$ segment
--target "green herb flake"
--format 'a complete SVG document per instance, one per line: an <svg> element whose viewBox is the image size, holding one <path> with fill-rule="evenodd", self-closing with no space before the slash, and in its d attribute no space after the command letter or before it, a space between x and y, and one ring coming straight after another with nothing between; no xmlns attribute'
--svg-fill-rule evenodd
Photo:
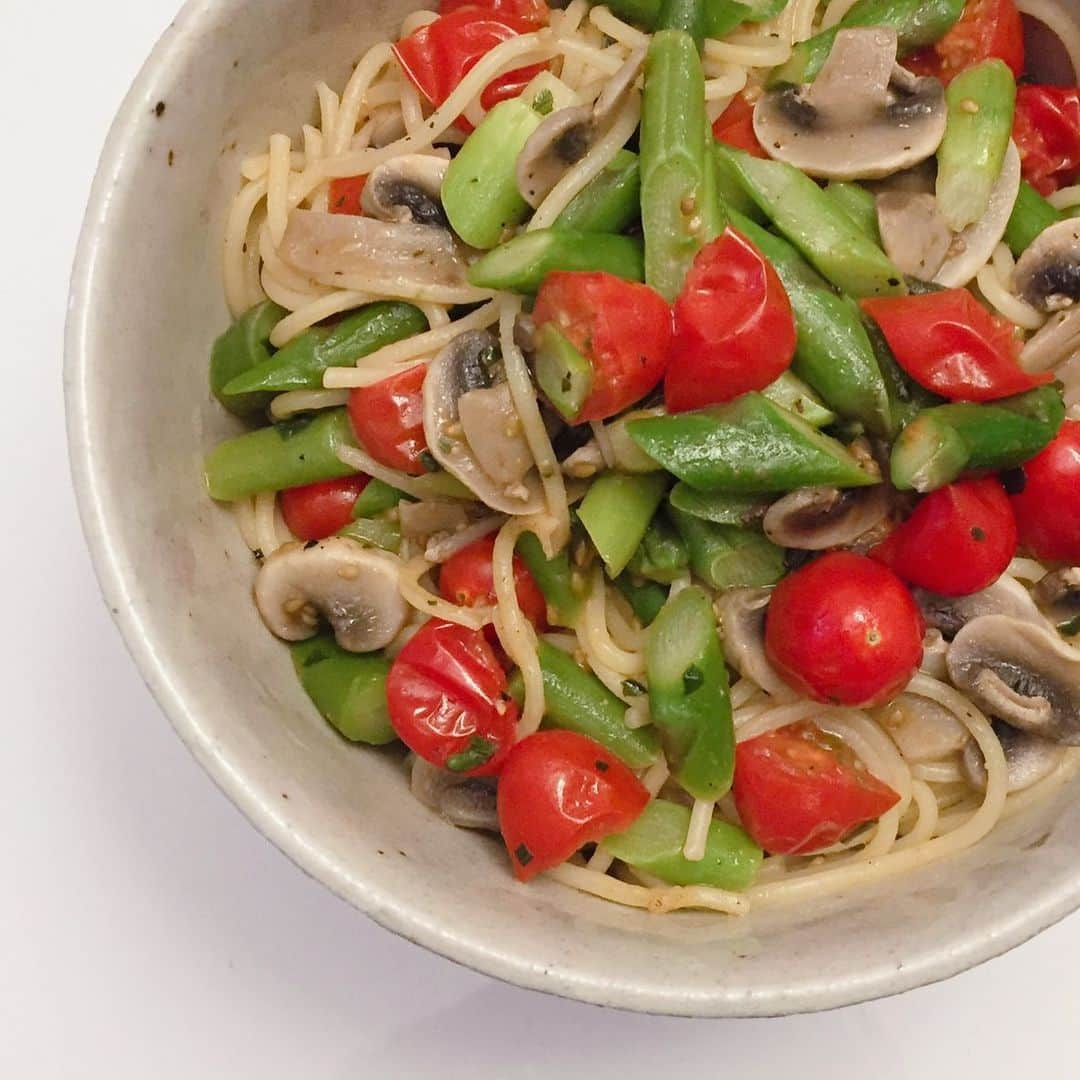
<svg viewBox="0 0 1080 1080"><path fill-rule="evenodd" d="M553 95L550 89L544 89L537 94L532 103L532 109L544 117L548 115L554 110L554 102Z"/></svg>
<svg viewBox="0 0 1080 1080"><path fill-rule="evenodd" d="M515 850L514 855L519 864L523 867L526 866L533 861L534 856L525 844L520 844Z"/></svg>
<svg viewBox="0 0 1080 1080"><path fill-rule="evenodd" d="M446 761L446 766L449 771L457 773L469 772L487 763L494 755L497 749L497 745L491 741L478 736L473 736L465 750L459 753L449 756Z"/></svg>

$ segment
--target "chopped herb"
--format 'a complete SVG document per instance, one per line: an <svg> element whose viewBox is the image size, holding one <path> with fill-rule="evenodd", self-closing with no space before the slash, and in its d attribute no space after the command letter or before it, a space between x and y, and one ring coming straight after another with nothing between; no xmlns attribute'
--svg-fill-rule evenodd
<svg viewBox="0 0 1080 1080"><path fill-rule="evenodd" d="M532 108L541 115L545 116L550 114L554 108L554 102L553 95L550 89L544 89L537 94L532 103Z"/></svg>
<svg viewBox="0 0 1080 1080"><path fill-rule="evenodd" d="M683 685L684 691L687 695L691 694L703 685L704 681L704 675L697 666L693 665L686 670L683 676Z"/></svg>
<svg viewBox="0 0 1080 1080"><path fill-rule="evenodd" d="M452 772L459 773L468 772L485 764L493 757L497 749L497 745L491 741L475 735L470 741L467 748L463 752L449 756L446 761L446 768Z"/></svg>
<svg viewBox="0 0 1080 1080"><path fill-rule="evenodd" d="M261 548L255 548L252 553L254 557L257 561L263 561L265 558L265 554Z"/></svg>
<svg viewBox="0 0 1080 1080"><path fill-rule="evenodd" d="M319 542L316 540L308 540L304 546L304 550L309 550L315 547L317 547Z"/></svg>
<svg viewBox="0 0 1080 1080"><path fill-rule="evenodd" d="M525 844L520 844L516 849L514 853L515 857L520 865L524 867L533 861L534 856Z"/></svg>
<svg viewBox="0 0 1080 1080"><path fill-rule="evenodd" d="M1065 636L1070 637L1080 634L1080 616L1077 616L1072 619L1058 625L1058 629L1061 634Z"/></svg>
<svg viewBox="0 0 1080 1080"><path fill-rule="evenodd" d="M640 681L633 679L625 679L622 683L622 690L627 696L634 697L642 696L647 692L647 688Z"/></svg>

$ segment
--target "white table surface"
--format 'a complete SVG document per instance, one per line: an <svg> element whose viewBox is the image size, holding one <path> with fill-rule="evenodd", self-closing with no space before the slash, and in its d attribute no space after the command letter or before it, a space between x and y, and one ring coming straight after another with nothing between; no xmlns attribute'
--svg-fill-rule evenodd
<svg viewBox="0 0 1080 1080"><path fill-rule="evenodd" d="M938 1078L965 1072L982 1080L1075 1077L1080 1073L1080 1023L1077 1019L1080 918L1074 917L1011 954L943 984L884 1001L823 1015L768 1021L702 1022L619 1014L514 989L435 957L382 931L310 880L258 836L190 759L143 686L104 610L82 542L69 483L62 418L61 357L67 276L98 149L126 87L173 11L176 0L117 0L24 4L1 0L8 19L0 43L4 232L2 275L4 417L0 425L5 465L0 537L6 572L2 660L4 699L0 775L0 1077L231 1078L480 1077L670 1077L689 1073L730 1078Z"/></svg>

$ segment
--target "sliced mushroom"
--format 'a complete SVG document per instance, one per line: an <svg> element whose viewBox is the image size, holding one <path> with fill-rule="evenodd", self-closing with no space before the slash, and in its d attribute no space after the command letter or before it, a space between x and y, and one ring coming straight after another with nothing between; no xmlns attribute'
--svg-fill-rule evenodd
<svg viewBox="0 0 1080 1080"><path fill-rule="evenodd" d="M784 496L770 506L763 519L764 533L777 545L793 549L814 551L849 545L886 518L889 512L888 494L883 485L846 491L828 487L803 488Z"/></svg>
<svg viewBox="0 0 1080 1080"><path fill-rule="evenodd" d="M485 504L502 513L513 515L537 513L544 507L544 499L540 479L535 467L514 484L501 484L488 472L478 450L491 448L489 443L476 448L466 435L459 404L466 394L488 388L492 378L486 363L497 346L495 338L487 331L471 331L457 337L430 363L424 383L424 428L429 449L440 465L462 482ZM497 467L491 457L492 467Z"/></svg>
<svg viewBox="0 0 1080 1080"><path fill-rule="evenodd" d="M901 191L887 191L876 197L877 218L883 246L888 256L903 273L925 280L931 280L944 263L954 236L937 209L937 200L933 194Z"/></svg>
<svg viewBox="0 0 1080 1080"><path fill-rule="evenodd" d="M588 479L607 468L605 460L597 442L593 439L575 450L562 462L562 470L565 475L577 479Z"/></svg>
<svg viewBox="0 0 1080 1080"><path fill-rule="evenodd" d="M450 160L428 154L406 154L389 160L378 166L370 173L361 198L361 206L364 213L384 221L417 224L449 229L449 224L440 197L442 185Z"/></svg>
<svg viewBox="0 0 1080 1080"><path fill-rule="evenodd" d="M935 679L946 680L948 677L946 660L949 644L939 630L931 627L924 632L923 643L923 656L920 665L920 671Z"/></svg>
<svg viewBox="0 0 1080 1080"><path fill-rule="evenodd" d="M947 659L951 682L985 711L1022 730L1067 745L1080 745L1080 651L1064 643L1056 631L1004 615L987 615L974 619L961 629L951 645Z"/></svg>
<svg viewBox="0 0 1080 1080"><path fill-rule="evenodd" d="M534 460L522 430L522 425L515 409L508 384L503 382L493 386L469 391L461 396L458 403L460 423L466 440L483 469L496 483L506 488L517 487L534 466Z"/></svg>
<svg viewBox="0 0 1080 1080"><path fill-rule="evenodd" d="M1069 567L1054 571L1046 575L1035 585L1032 594L1035 601L1054 625L1060 627L1073 623L1080 618L1080 567Z"/></svg>
<svg viewBox="0 0 1080 1080"><path fill-rule="evenodd" d="M470 303L485 299L491 295L468 284L467 265L461 245L448 230L410 223L381 221L370 217L297 210L292 211L280 251L284 261L323 284L346 286L351 278L361 278L364 292L444 303Z"/></svg>
<svg viewBox="0 0 1080 1080"><path fill-rule="evenodd" d="M1046 625L1028 590L1013 578L1003 576L985 590L965 596L955 597L942 596L919 588L913 591L928 626L937 629L948 639L954 638L964 625L977 618L987 615L1006 615L1016 620L1039 625Z"/></svg>
<svg viewBox="0 0 1080 1080"><path fill-rule="evenodd" d="M902 693L892 701L874 711L874 717L890 736L906 761L914 763L938 760L962 749L969 739L967 730L951 711L935 702L916 694Z"/></svg>
<svg viewBox="0 0 1080 1080"><path fill-rule="evenodd" d="M402 535L411 539L426 538L437 533L454 532L465 528L469 522L465 506L461 501L439 500L430 499L417 502L401 502L398 509Z"/></svg>
<svg viewBox="0 0 1080 1080"><path fill-rule="evenodd" d="M918 78L896 64L897 32L882 27L840 30L825 64L813 84L777 89L762 96L754 110L754 127L757 137L770 156L797 167L815 177L844 180L883 177L920 163L935 153L944 135L947 113L942 84L935 78Z"/></svg>
<svg viewBox="0 0 1080 1080"><path fill-rule="evenodd" d="M1080 219L1068 218L1045 229L1019 257L1013 275L1013 290L1032 306L1042 311L1057 312L1072 306L1080 297Z"/></svg>
<svg viewBox="0 0 1080 1080"><path fill-rule="evenodd" d="M287 641L305 640L316 635L321 616L329 622L339 645L346 650L359 653L375 651L388 645L404 627L409 609L398 588L400 561L396 556L362 546L351 539L336 537L311 545L295 542L284 546L265 560L255 583L255 602L270 632Z"/></svg>
<svg viewBox="0 0 1080 1080"><path fill-rule="evenodd" d="M556 110L543 120L530 137L519 155L517 163L517 184L522 197L535 209L570 168L584 157L589 151L611 128L622 106L635 91L634 87L645 60L645 49L633 51L609 82L592 106L581 105Z"/></svg>
<svg viewBox="0 0 1080 1080"><path fill-rule="evenodd" d="M1020 366L1029 373L1039 373L1053 369L1080 354L1080 305L1053 314L1036 333L1024 344L1019 357Z"/></svg>
<svg viewBox="0 0 1080 1080"><path fill-rule="evenodd" d="M467 777L441 769L416 756L412 760L410 785L412 793L423 804L439 813L452 824L465 828L499 831L495 782L488 778Z"/></svg>
<svg viewBox="0 0 1080 1080"><path fill-rule="evenodd" d="M1067 749L1058 743L1018 730L996 718L991 725L1001 744L1007 767L1007 792L1011 794L1029 788L1051 774L1061 762ZM965 749L961 760L964 773L973 787L984 792L988 781L984 755L976 742L972 739Z"/></svg>
<svg viewBox="0 0 1080 1080"><path fill-rule="evenodd" d="M765 650L765 622L772 591L762 588L741 588L725 591L715 603L721 624L724 650L728 662L742 675L750 678L769 694L780 696L791 696L791 691L768 659Z"/></svg>

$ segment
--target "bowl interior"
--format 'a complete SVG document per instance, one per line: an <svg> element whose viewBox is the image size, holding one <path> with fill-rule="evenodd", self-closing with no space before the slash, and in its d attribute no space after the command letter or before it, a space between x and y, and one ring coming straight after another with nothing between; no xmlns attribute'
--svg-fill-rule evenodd
<svg viewBox="0 0 1080 1080"><path fill-rule="evenodd" d="M228 321L222 298L220 238L240 156L261 149L273 129L295 133L311 117L317 78L339 88L367 44L393 35L412 2L321 0L206 0L188 5L162 41L116 121L91 202L73 290L67 379L73 465L88 536L107 599L145 676L185 742L254 824L311 874L389 928L459 961L517 983L595 1002L651 1011L703 1015L767 1015L836 1006L920 985L992 956L1056 920L1078 903L1080 811L1066 792L1003 825L975 850L898 879L835 898L762 910L742 920L692 913L656 918L570 892L551 883L516 886L497 842L450 827L410 797L398 756L346 746L317 716L297 685L285 649L267 635L249 598L255 568L228 512L208 502L201 484L201 455L235 426L209 397L205 378L209 346Z"/></svg>

